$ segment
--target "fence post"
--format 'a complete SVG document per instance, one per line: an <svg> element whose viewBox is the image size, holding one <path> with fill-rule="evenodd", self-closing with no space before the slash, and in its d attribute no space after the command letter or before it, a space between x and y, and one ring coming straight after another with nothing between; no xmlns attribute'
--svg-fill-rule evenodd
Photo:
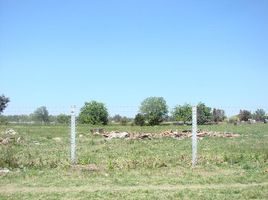
<svg viewBox="0 0 268 200"><path fill-rule="evenodd" d="M75 108L75 106L71 106L71 136L70 134L71 140L70 139L71 143L71 163L72 165L76 164L76 128L75 111L76 106Z"/></svg>
<svg viewBox="0 0 268 200"><path fill-rule="evenodd" d="M194 167L197 163L197 108L198 107L194 106L192 108L192 167Z"/></svg>

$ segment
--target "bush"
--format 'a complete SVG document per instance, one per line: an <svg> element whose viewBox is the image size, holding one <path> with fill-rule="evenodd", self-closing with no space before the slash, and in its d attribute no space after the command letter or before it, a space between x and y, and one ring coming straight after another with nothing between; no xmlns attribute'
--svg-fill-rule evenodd
<svg viewBox="0 0 268 200"><path fill-rule="evenodd" d="M172 114L172 119L176 121L181 121L185 124L187 121L191 121L192 115L192 109L191 105L187 104L186 104L182 106L177 106L173 109Z"/></svg>
<svg viewBox="0 0 268 200"><path fill-rule="evenodd" d="M142 126L146 125L145 124L145 119L144 115L143 115L139 113L135 116L134 121L135 125Z"/></svg>
<svg viewBox="0 0 268 200"><path fill-rule="evenodd" d="M211 112L211 108L206 106L204 103L199 103L197 106L197 123L201 125L204 124L208 123L212 121L212 117L213 117Z"/></svg>
<svg viewBox="0 0 268 200"><path fill-rule="evenodd" d="M59 114L61 115L56 116L56 119L57 123L64 124L69 124L71 120L71 116L69 115L63 114Z"/></svg>
<svg viewBox="0 0 268 200"><path fill-rule="evenodd" d="M239 117L240 121L248 121L251 117L251 112L247 110L240 110Z"/></svg>
<svg viewBox="0 0 268 200"><path fill-rule="evenodd" d="M237 116L233 116L229 118L228 122L230 123L234 123L235 124L239 121L239 117L236 115Z"/></svg>
<svg viewBox="0 0 268 200"><path fill-rule="evenodd" d="M263 121L264 122L266 118L265 113L266 112L262 109L257 109L253 115L253 119L255 119L257 121Z"/></svg>
<svg viewBox="0 0 268 200"><path fill-rule="evenodd" d="M92 101L90 102L85 102L85 104L81 109L79 116L79 122L85 124L90 124L95 125L99 124L103 125L107 125L108 121L108 113L107 109L104 104L96 101Z"/></svg>

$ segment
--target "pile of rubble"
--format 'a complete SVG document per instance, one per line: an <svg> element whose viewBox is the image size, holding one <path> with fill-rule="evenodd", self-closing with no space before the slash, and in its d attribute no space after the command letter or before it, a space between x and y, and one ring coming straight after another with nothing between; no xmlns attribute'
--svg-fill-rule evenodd
<svg viewBox="0 0 268 200"><path fill-rule="evenodd" d="M100 132L96 132L93 134L101 135L109 140L112 139L116 138L135 139L145 139L160 138L164 138L162 137L168 138L183 139L192 137L192 134L190 130L179 131L175 131L169 130L170 131L165 131L159 134L153 133L133 133L116 131L99 133ZM214 137L231 138L238 137L241 135L228 132L221 132L207 131L203 131L199 130L197 133L197 137L201 139L201 138L206 137Z"/></svg>
<svg viewBox="0 0 268 200"><path fill-rule="evenodd" d="M214 137L231 138L237 137L241 136L239 134L235 134L230 132L222 132L208 131L204 131L198 130L197 132L197 136L198 138L209 137ZM192 137L192 132L189 130L185 130L180 132L176 131L174 133L171 129L170 131L166 131L161 133L160 135L163 137L169 137L181 139L188 138Z"/></svg>
<svg viewBox="0 0 268 200"><path fill-rule="evenodd" d="M22 141L22 137L18 136L18 134L15 130L11 129L7 129L7 130L3 132L0 136L0 145L6 145L10 143L21 143Z"/></svg>

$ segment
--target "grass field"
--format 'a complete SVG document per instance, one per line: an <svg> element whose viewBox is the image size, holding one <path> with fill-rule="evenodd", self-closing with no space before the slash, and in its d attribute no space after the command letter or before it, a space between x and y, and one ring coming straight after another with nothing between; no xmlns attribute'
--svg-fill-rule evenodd
<svg viewBox="0 0 268 200"><path fill-rule="evenodd" d="M224 125L201 126L200 129L207 130L238 133L241 137L231 138L206 137L198 142L198 164L195 168L191 168L191 139L178 140L171 138L164 138L137 140L116 139L107 140L101 136L93 136L89 130L93 127L85 126L77 126L77 150L78 164L74 167L70 166L69 131L69 126L56 126L14 125L0 126L0 136L4 138L4 133L7 129L11 128L17 132L15 140L20 136L21 142L11 142L6 145L0 145L0 168L7 168L11 170L9 173L0 175L0 199L268 199L268 124L237 125L223 124ZM105 126L105 130L109 131L116 130L122 131L159 133L164 130L191 129L191 126L169 126L147 127L125 126Z"/></svg>

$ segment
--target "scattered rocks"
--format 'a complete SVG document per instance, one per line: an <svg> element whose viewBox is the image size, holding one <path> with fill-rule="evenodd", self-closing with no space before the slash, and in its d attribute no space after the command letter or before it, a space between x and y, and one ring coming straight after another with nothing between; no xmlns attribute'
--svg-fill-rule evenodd
<svg viewBox="0 0 268 200"><path fill-rule="evenodd" d="M4 169L0 169L0 175L4 175L10 172L10 170L6 168L2 168Z"/></svg>
<svg viewBox="0 0 268 200"><path fill-rule="evenodd" d="M17 132L12 129L7 129L6 131L2 132L0 139L0 145L7 145L11 143L13 144L17 143L21 143L23 142L23 138L20 136L19 136Z"/></svg>
<svg viewBox="0 0 268 200"><path fill-rule="evenodd" d="M3 138L0 139L0 143L4 145L6 145L11 141L10 138L6 137L8 138L1 139Z"/></svg>
<svg viewBox="0 0 268 200"><path fill-rule="evenodd" d="M15 130L11 129L7 129L5 132L5 134L10 135L16 135L17 133Z"/></svg>
<svg viewBox="0 0 268 200"><path fill-rule="evenodd" d="M123 132L115 131L111 131L113 132L102 134L102 135L108 139L119 138L128 138L130 136L128 132Z"/></svg>
<svg viewBox="0 0 268 200"><path fill-rule="evenodd" d="M191 138L192 136L192 134L190 130L186 130L178 132L179 131L175 131L169 130L170 131L165 131L159 134L145 133L133 133L114 131L110 132L106 132L102 134L101 135L108 139L118 138L133 139L149 139L156 138L167 137L171 138L180 139ZM201 139L205 137L214 137L231 138L238 137L241 135L227 132L222 133L222 132L202 131L200 129L197 133L198 140L199 139Z"/></svg>

